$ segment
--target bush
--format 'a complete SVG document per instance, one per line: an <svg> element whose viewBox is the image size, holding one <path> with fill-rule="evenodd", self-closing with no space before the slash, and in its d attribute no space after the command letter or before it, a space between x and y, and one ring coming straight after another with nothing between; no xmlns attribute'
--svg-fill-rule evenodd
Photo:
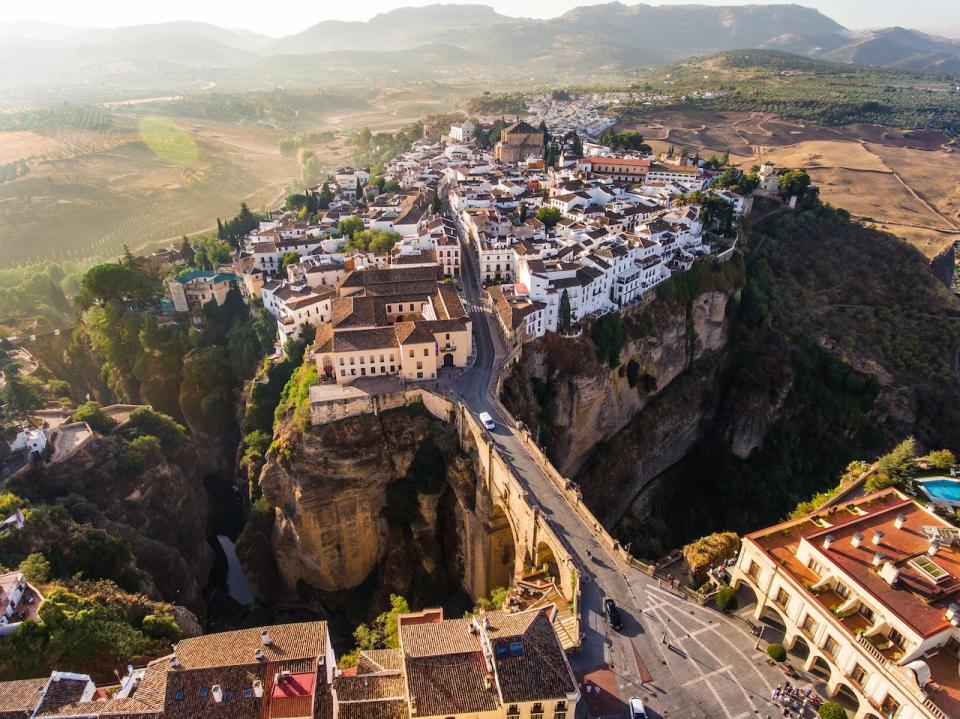
<svg viewBox="0 0 960 719"><path fill-rule="evenodd" d="M867 491L875 491L902 483L911 476L914 462L917 455L915 439L910 437L900 443L889 452L878 460L877 472L867 479L866 486Z"/></svg>
<svg viewBox="0 0 960 719"><path fill-rule="evenodd" d="M88 401L78 407L71 420L74 422L86 422L94 431L105 435L110 433L117 424L103 412L99 403L94 401Z"/></svg>
<svg viewBox="0 0 960 719"><path fill-rule="evenodd" d="M821 719L847 719L847 714L843 707L835 702L829 701L824 703L819 707L818 714Z"/></svg>
<svg viewBox="0 0 960 719"><path fill-rule="evenodd" d="M46 582L50 576L51 567L50 563L42 553L36 552L28 555L19 565L19 569L30 584L40 584Z"/></svg>
<svg viewBox="0 0 960 719"><path fill-rule="evenodd" d="M767 653L770 658L777 662L782 662L786 660L787 656L786 651L781 644L773 643L767 647Z"/></svg>
<svg viewBox="0 0 960 719"><path fill-rule="evenodd" d="M161 444L159 438L149 435L142 435L129 442L129 450L136 452L143 458L145 464L156 463L162 459Z"/></svg>
<svg viewBox="0 0 960 719"><path fill-rule="evenodd" d="M929 462L931 466L937 469L944 470L948 469L956 464L956 458L953 452L947 449L938 450L932 451L924 458Z"/></svg>
<svg viewBox="0 0 960 719"><path fill-rule="evenodd" d="M168 639L174 641L179 640L182 633L173 616L168 613L151 613L144 617L142 624L142 630L145 635L154 639Z"/></svg>
<svg viewBox="0 0 960 719"><path fill-rule="evenodd" d="M158 438L165 448L174 448L180 446L186 438L185 428L167 415L153 411L145 407L139 407L132 412L124 433L132 439L142 435L150 435Z"/></svg>
<svg viewBox="0 0 960 719"><path fill-rule="evenodd" d="M737 598L736 593L731 587L723 587L718 592L715 599L718 608L724 612L728 612L737 608Z"/></svg>

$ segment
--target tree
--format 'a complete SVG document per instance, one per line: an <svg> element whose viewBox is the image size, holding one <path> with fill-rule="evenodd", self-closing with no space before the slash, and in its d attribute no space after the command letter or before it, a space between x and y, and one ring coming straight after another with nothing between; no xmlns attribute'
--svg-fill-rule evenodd
<svg viewBox="0 0 960 719"><path fill-rule="evenodd" d="M42 553L35 552L26 556L20 563L18 568L24 575L28 582L32 584L41 584L47 581L50 577L51 567L50 563Z"/></svg>
<svg viewBox="0 0 960 719"><path fill-rule="evenodd" d="M431 213L436 214L440 213L442 208L441 201L439 193L435 192L431 201Z"/></svg>
<svg viewBox="0 0 960 719"><path fill-rule="evenodd" d="M673 201L674 208L682 208L688 201L687 194L681 193L675 197Z"/></svg>
<svg viewBox="0 0 960 719"><path fill-rule="evenodd" d="M286 252L283 256L281 264L281 270L285 271L289 265L295 264L299 263L301 258L299 254L295 251L291 250L291 251Z"/></svg>
<svg viewBox="0 0 960 719"><path fill-rule="evenodd" d="M591 336L597 350L598 358L601 362L607 362L610 368L616 368L619 364L619 355L627 340L626 330L623 325L618 312L611 312L596 320L591 327Z"/></svg>
<svg viewBox="0 0 960 719"><path fill-rule="evenodd" d="M953 452L947 449L931 451L925 458L930 464L933 467L940 470L945 470L953 467L956 463L956 458Z"/></svg>
<svg viewBox="0 0 960 719"><path fill-rule="evenodd" d="M559 319L561 332L568 333L571 325L571 309L569 295L567 289L564 289L561 295L559 306Z"/></svg>
<svg viewBox="0 0 960 719"><path fill-rule="evenodd" d="M30 412L42 406L45 401L38 381L31 377L24 377L18 374L8 373L5 377L5 385L2 392L5 416L21 421L28 416Z"/></svg>
<svg viewBox="0 0 960 719"><path fill-rule="evenodd" d="M362 218L355 216L350 216L338 222L337 229L337 234L341 237L351 238L355 234L363 230L364 224Z"/></svg>
<svg viewBox="0 0 960 719"><path fill-rule="evenodd" d="M410 608L406 599L400 595L390 594L390 609L380 614L371 625L360 624L354 632L354 639L359 649L395 649L399 647L399 628L398 620L399 616L410 612Z"/></svg>
<svg viewBox="0 0 960 719"><path fill-rule="evenodd" d="M539 220L549 229L553 227L559 222L562 217L561 211L555 207L541 207L535 212L535 217Z"/></svg>
<svg viewBox="0 0 960 719"><path fill-rule="evenodd" d="M838 703L832 701L828 701L821 704L818 710L818 716L822 719L847 719L848 717L846 710Z"/></svg>
<svg viewBox="0 0 960 719"><path fill-rule="evenodd" d="M320 190L317 200L317 206L319 210L325 210L329 209L329 206L334 197L332 191L330 190L328 182L325 181Z"/></svg>
<svg viewBox="0 0 960 719"><path fill-rule="evenodd" d="M94 301L104 302L110 300L119 300L131 298L141 298L144 294L144 278L137 268L118 263L104 263L92 267L83 276L80 281L82 300L82 305L87 306Z"/></svg>
<svg viewBox="0 0 960 719"><path fill-rule="evenodd" d="M80 405L70 421L77 422L85 422L94 430L102 435L106 435L110 434L116 425L115 421L103 412L99 403L94 401L89 401Z"/></svg>
<svg viewBox="0 0 960 719"><path fill-rule="evenodd" d="M528 211L527 205L521 201L519 209L519 220L521 224L526 222Z"/></svg>
<svg viewBox="0 0 960 719"><path fill-rule="evenodd" d="M867 479L866 488L870 491L875 491L899 484L907 480L911 475L917 454L915 441L913 437L908 437L889 452L878 460L876 473Z"/></svg>
<svg viewBox="0 0 960 719"><path fill-rule="evenodd" d="M811 183L811 178L805 170L794 170L786 170L780 177L779 194L785 200L793 196L803 199L805 194Z"/></svg>
<svg viewBox="0 0 960 719"><path fill-rule="evenodd" d="M187 237L183 236L181 241L180 250L181 255L187 265L193 265L195 253ZM218 222L219 224L219 217Z"/></svg>

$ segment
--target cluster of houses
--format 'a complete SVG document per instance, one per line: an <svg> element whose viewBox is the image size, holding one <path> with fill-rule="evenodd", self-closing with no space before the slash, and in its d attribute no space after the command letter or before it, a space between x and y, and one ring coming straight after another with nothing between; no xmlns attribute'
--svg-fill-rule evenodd
<svg viewBox="0 0 960 719"><path fill-rule="evenodd" d="M750 212L749 198L709 189L711 173L687 155L616 153L587 139L582 158L572 146L563 147L556 166L544 167L542 131L521 119L505 127L491 151L475 141L476 126L468 120L452 125L439 142L420 140L387 164L378 184L365 169L342 167L323 185L307 190L316 196L325 195L327 206L308 220L280 212L250 233L234 261L213 271L189 271L169 284L168 300L179 313L212 301L222 304L231 287L238 287L245 297L258 298L277 322L279 347L301 336L305 326L316 327L315 355L322 380L349 383L360 377L391 375L406 379L435 379L442 367L464 367L472 353L471 324L456 291L464 262L475 264L508 341L517 344L567 327L585 317L615 311L640 301L657 285L712 251L703 239L704 229L699 206L681 200L693 191L715 193L731 204L735 214ZM390 247L351 242L339 230L349 218L354 227L392 233ZM597 118L576 103L557 103L565 107L572 128L586 134Z"/></svg>
<svg viewBox="0 0 960 719"><path fill-rule="evenodd" d="M442 609L401 615L398 619L399 648L362 651L355 667L339 670L325 621L317 621L232 631L180 640L170 655L140 667L129 666L120 680L101 687L86 673L54 671L49 677L0 682L0 719L83 717L90 719L281 719L426 719L431 718L572 719L580 697L578 686L553 627L557 609L553 605L512 613L493 611L474 618L444 619Z"/></svg>

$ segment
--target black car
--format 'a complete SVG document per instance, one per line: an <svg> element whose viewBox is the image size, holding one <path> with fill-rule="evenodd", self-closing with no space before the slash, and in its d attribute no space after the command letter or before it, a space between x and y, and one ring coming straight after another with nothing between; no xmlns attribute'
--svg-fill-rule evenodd
<svg viewBox="0 0 960 719"><path fill-rule="evenodd" d="M612 598L605 598L603 601L603 606L604 614L611 628L618 631L622 629L623 624L620 612L615 602Z"/></svg>

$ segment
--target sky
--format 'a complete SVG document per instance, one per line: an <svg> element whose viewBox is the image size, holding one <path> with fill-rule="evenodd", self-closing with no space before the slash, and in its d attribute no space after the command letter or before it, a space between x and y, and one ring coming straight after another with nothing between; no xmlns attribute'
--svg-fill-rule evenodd
<svg viewBox="0 0 960 719"><path fill-rule="evenodd" d="M214 23L226 27L246 29L277 37L297 32L321 20L366 20L376 14L398 7L430 4L437 0L367 0L360 2L341 0L322 0L311 2L300 0L273 0L269 3L245 0L164 0L157 2L102 0L47 0L43 3L3 0L2 21L47 21L54 18L61 24L80 27L108 27L175 20L194 20ZM800 4L818 9L842 24L855 29L900 25L946 35L960 36L960 13L957 9L957 0L913 0L907 4L899 0L793 0ZM603 0L477 0L506 15L542 18L556 16L578 5L595 4ZM746 4L737 0L662 0L649 4L674 4L694 2L713 5ZM750 0L754 3L771 4L775 0Z"/></svg>

